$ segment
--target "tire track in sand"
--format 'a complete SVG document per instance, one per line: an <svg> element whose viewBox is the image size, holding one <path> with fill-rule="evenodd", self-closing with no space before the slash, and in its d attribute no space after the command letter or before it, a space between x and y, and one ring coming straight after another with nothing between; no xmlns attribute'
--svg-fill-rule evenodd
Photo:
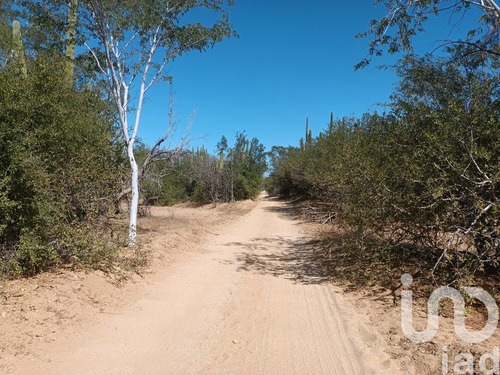
<svg viewBox="0 0 500 375"><path fill-rule="evenodd" d="M359 315L327 281L317 270L311 257L311 242L299 235L296 223L286 217L285 203L267 200L260 204L237 230L233 231L230 237L220 242L220 246L230 247L235 259L227 262L228 269L237 265L236 271L243 274L238 285L238 291L228 305L222 306L221 315L225 318L220 321L217 335L207 343L206 350L211 353L212 361L205 369L206 373L219 374L399 374L398 370L391 368L389 356L380 349L369 345L360 332L370 332L369 327L360 327Z"/></svg>

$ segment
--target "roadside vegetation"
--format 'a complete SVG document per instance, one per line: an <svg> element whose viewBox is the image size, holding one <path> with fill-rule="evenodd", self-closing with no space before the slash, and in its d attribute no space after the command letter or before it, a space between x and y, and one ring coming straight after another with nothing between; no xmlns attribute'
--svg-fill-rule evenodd
<svg viewBox="0 0 500 375"><path fill-rule="evenodd" d="M171 60L190 50L204 51L226 38L235 36L226 9L233 1L179 1L173 9L159 2L80 0L54 0L22 1L4 0L0 6L0 274L30 275L64 263L110 269L125 245L136 245L137 214L146 213L148 205L167 205L179 202L218 203L253 198L261 191L268 158L272 168L265 185L272 194L310 200L309 215L332 227L332 233L321 256L333 272L358 275L361 268L367 276L392 282L399 271L422 272L429 278L461 283L479 277L498 284L500 268L500 223L499 202L500 156L499 51L500 10L494 0L475 3L460 1L447 8L444 0L408 1L375 1L388 7L388 15L370 23L370 28L359 37L371 37L368 55L356 68L362 68L382 53L410 52L394 68L401 78L385 113L368 113L358 118L331 119L316 137L308 127L298 147L275 147L267 154L259 140L238 132L232 148L223 136L212 154L203 148L189 150L189 134L182 135L177 146L172 116L155 146L141 144L139 127L143 102L151 85L170 80L165 68ZM443 41L439 55L422 57L412 54L412 39L430 16L448 10L454 16L464 14L473 6L484 11L476 30L471 30L463 41ZM182 23L182 16L197 8L206 8L218 16L212 25ZM123 216L117 216L125 202L129 206L128 240Z"/></svg>
<svg viewBox="0 0 500 375"><path fill-rule="evenodd" d="M367 113L358 118L331 119L315 138L307 123L305 136L298 147L274 147L271 153L271 173L266 182L268 191L283 197L295 197L302 200L302 209L308 217L331 227L317 256L331 275L357 284L374 283L397 288L401 286L399 278L405 271L419 278L423 285L441 284L470 285L480 283L496 295L500 295L500 123L500 8L495 0L481 2L436 0L414 1L374 1L387 9L385 16L371 21L368 29L356 37L369 39L369 52L354 69L364 68L382 54L407 53L392 68L401 79L392 95L384 113ZM426 22L434 16L457 27L474 9L480 15L475 27L458 39L437 40L432 54L418 56L413 52L413 38L424 31Z"/></svg>
<svg viewBox="0 0 500 375"><path fill-rule="evenodd" d="M359 118L334 119L314 138L308 128L298 147L275 147L272 151L272 172L267 182L269 191L284 197L298 197L311 201L306 212L320 222L331 224L331 234L324 244L323 264L336 274L351 274L350 280L379 281L390 286L404 271L448 283L470 281L477 277L489 280L491 285L498 285L500 274L500 111L498 70L499 64L498 56L471 54L455 60L436 57L407 55L397 66L396 70L401 80L392 96L387 114L368 113Z"/></svg>
<svg viewBox="0 0 500 375"><path fill-rule="evenodd" d="M193 202L199 204L233 202L237 200L252 199L258 196L263 187L263 174L267 170L266 153L264 147L257 138L249 139L244 132L238 132L236 136L234 147L229 147L226 137L224 135L218 144L215 154L211 154L202 146L185 153L174 161L166 160L154 164L145 173L145 180L141 188L145 203L151 205L169 205L181 202ZM139 157L145 157L148 153L148 149L144 146L138 153Z"/></svg>
<svg viewBox="0 0 500 375"><path fill-rule="evenodd" d="M0 4L0 276L32 275L62 265L97 268L106 271L117 268L134 269L146 262L144 250L135 246L137 203L151 201L149 192L154 183L150 171L178 166L191 158L202 159L187 150L189 136L187 132L176 145L174 123L170 116L164 135L140 157L142 165L137 164L135 154L147 149L135 141L140 137L139 127L142 103L151 85L172 79L165 74L164 68L173 58L191 50L204 51L227 37L236 36L229 23L225 6L231 6L231 1L177 2L174 9L156 1L144 3L134 1L64 0L17 1L5 0ZM235 200L255 194L252 178L241 178L247 169L234 159ZM187 23L181 18L194 8L207 8L220 17L212 25L204 26L197 22ZM207 188L199 182L196 186L196 194L175 195L172 191L164 192L163 203L171 203L194 197L200 201L208 200ZM239 148L234 156L240 158L258 150L246 148L247 154ZM128 202L128 241L125 215L119 213L124 206ZM203 168L209 168L210 164L202 164L197 170L200 182ZM129 126L128 115L133 116L135 126Z"/></svg>
<svg viewBox="0 0 500 375"><path fill-rule="evenodd" d="M2 272L32 274L57 264L69 262L96 265L106 263L106 258L114 253L118 244L111 245L114 239L105 223L115 193L119 186L123 162L122 152L113 141L116 134L114 126L114 115L109 105L95 92L88 90L77 91L67 88L64 75L56 73L63 65L62 59L40 56L29 64L29 74L25 77L16 73L16 65L3 68L0 73L0 266Z"/></svg>

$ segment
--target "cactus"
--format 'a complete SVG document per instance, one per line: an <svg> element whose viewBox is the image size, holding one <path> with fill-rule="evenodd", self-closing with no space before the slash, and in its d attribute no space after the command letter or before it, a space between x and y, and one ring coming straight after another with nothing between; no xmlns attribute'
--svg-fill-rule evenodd
<svg viewBox="0 0 500 375"><path fill-rule="evenodd" d="M303 152L304 148L304 139L305 138L301 137L300 142L300 148Z"/></svg>
<svg viewBox="0 0 500 375"><path fill-rule="evenodd" d="M75 41L76 33L77 16L78 4L78 0L68 0L67 32L66 40L65 53L66 60L65 73L68 86L71 87L73 86L74 65L76 40Z"/></svg>
<svg viewBox="0 0 500 375"><path fill-rule="evenodd" d="M246 140L244 145L243 148L242 160L245 161L245 160L249 153L249 142L250 141Z"/></svg>
<svg viewBox="0 0 500 375"><path fill-rule="evenodd" d="M328 135L329 135L333 134L334 126L334 114L335 113L331 112L331 116L330 119Z"/></svg>
<svg viewBox="0 0 500 375"><path fill-rule="evenodd" d="M224 166L224 151L227 150L227 139L224 137L226 136L222 136L220 141L217 143L216 147L219 152L220 162L219 166L219 170L222 171Z"/></svg>
<svg viewBox="0 0 500 375"><path fill-rule="evenodd" d="M306 144L307 145L309 130L309 120L307 116L306 118L306 130L305 134Z"/></svg>
<svg viewBox="0 0 500 375"><path fill-rule="evenodd" d="M25 56L22 34L21 26L20 21L14 20L12 24L12 38L14 54L15 62L19 65L21 73L24 77L27 77L27 70Z"/></svg>
<svg viewBox="0 0 500 375"><path fill-rule="evenodd" d="M307 149L311 146L312 142L312 131L313 130L309 129L309 120L307 116L306 121L306 131L305 144L305 148Z"/></svg>

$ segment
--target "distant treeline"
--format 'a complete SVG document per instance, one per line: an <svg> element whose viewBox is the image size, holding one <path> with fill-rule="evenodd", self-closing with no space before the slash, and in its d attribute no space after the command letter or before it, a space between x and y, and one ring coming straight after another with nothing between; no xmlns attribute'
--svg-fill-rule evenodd
<svg viewBox="0 0 500 375"><path fill-rule="evenodd" d="M209 203L228 202L256 197L263 188L263 174L267 170L266 155L264 147L256 138L248 139L244 131L236 134L236 139L233 147L229 147L226 137L223 136L217 145L217 149L214 155L209 153L204 147L198 148L185 152L174 160L164 160L154 164L145 174L141 188L141 193L145 204L166 205L189 201L199 203ZM148 148L142 145L138 151L139 158L148 155Z"/></svg>

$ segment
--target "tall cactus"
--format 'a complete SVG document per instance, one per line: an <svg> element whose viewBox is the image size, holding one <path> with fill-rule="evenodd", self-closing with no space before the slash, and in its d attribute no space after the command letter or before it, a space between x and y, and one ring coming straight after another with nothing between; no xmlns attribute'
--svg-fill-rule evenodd
<svg viewBox="0 0 500 375"><path fill-rule="evenodd" d="M245 140L243 147L242 153L243 152L242 156L242 160L245 161L247 158L249 154L249 141L247 140Z"/></svg>
<svg viewBox="0 0 500 375"><path fill-rule="evenodd" d="M333 134L334 126L334 114L335 113L331 112L331 116L330 119L328 135L331 136L329 135Z"/></svg>
<svg viewBox="0 0 500 375"><path fill-rule="evenodd" d="M18 20L14 20L12 24L12 40L14 55L15 63L19 65L21 74L25 77L27 77L27 69L23 41L22 34L22 30L20 22Z"/></svg>
<svg viewBox="0 0 500 375"><path fill-rule="evenodd" d="M309 126L309 120L307 116L306 119L306 129L305 133L306 147L308 142Z"/></svg>
<svg viewBox="0 0 500 375"><path fill-rule="evenodd" d="M224 167L224 152L228 149L227 140L225 136L222 136L220 141L218 142L216 146L218 151L219 151L220 162L219 165L219 170L222 171Z"/></svg>
<svg viewBox="0 0 500 375"><path fill-rule="evenodd" d="M254 155L255 148L253 147L255 147L255 143L252 139L252 142L249 141L248 154L249 159L252 155ZM255 141L255 138L254 139Z"/></svg>
<svg viewBox="0 0 500 375"><path fill-rule="evenodd" d="M309 129L309 120L307 116L306 121L306 131L305 144L305 148L307 149L311 146L312 142L312 130Z"/></svg>
<svg viewBox="0 0 500 375"><path fill-rule="evenodd" d="M78 0L68 0L67 30L66 42L65 49L66 64L65 69L65 74L68 87L73 87L74 65L75 56L76 38L77 12L78 8Z"/></svg>

